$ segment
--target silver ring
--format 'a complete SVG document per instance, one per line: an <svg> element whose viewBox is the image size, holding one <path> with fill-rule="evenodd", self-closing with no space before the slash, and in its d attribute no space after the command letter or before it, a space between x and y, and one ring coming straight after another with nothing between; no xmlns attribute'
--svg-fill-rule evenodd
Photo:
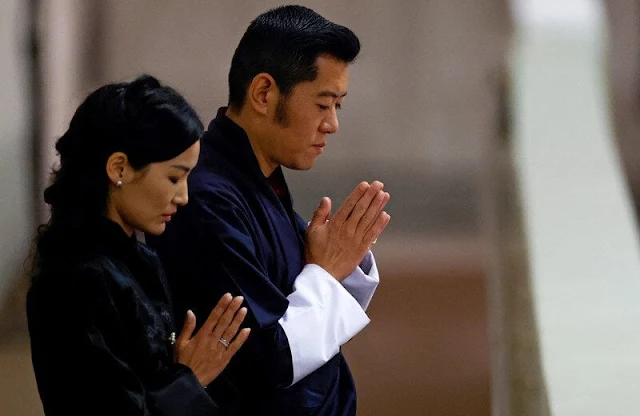
<svg viewBox="0 0 640 416"><path fill-rule="evenodd" d="M219 341L225 348L228 348L229 346L229 342L223 338L220 338Z"/></svg>

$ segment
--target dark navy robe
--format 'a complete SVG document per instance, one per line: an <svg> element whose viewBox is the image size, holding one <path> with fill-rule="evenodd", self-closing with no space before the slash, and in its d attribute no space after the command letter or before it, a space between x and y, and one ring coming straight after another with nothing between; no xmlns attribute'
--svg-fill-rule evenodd
<svg viewBox="0 0 640 416"><path fill-rule="evenodd" d="M280 167L268 179L263 176L245 131L224 115L225 109L221 109L202 139L199 163L189 177L189 201L168 224L166 232L158 238L147 236L147 242L156 249L165 267L174 297L177 316L183 316L188 308L195 312L200 322L204 321L220 297L226 292L244 296L249 312L246 322L252 329L251 335L220 378L234 386L237 396L233 402L227 389L216 388L216 381L208 388L217 403L230 414L248 415L355 415L356 397L353 379L343 356L340 352L321 367L292 386L292 359L287 336L278 322L288 308L287 296L292 293L294 281L304 266L304 235L307 224L294 211L289 193ZM221 392L225 392L223 397L216 396Z"/></svg>

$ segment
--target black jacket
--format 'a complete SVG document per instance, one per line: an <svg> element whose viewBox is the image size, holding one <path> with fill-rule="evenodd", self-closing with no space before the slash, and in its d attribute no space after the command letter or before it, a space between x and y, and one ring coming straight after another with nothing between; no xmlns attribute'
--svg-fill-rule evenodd
<svg viewBox="0 0 640 416"><path fill-rule="evenodd" d="M33 362L38 388L46 415L219 415L217 407L188 367L175 363L169 334L176 331L163 270L154 252L125 233L119 225L104 218L78 235L64 237L67 247L61 250L58 259L45 265L35 278L28 294L27 310Z"/></svg>

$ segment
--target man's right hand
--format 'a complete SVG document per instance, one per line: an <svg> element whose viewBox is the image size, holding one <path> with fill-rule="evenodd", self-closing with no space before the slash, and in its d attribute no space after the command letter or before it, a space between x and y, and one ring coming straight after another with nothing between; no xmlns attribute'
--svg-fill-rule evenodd
<svg viewBox="0 0 640 416"><path fill-rule="evenodd" d="M390 220L390 215L382 210L390 199L390 195L382 190L384 186L380 181L375 181L371 184L364 182L360 183L346 199L338 211L331 217L331 199L324 197L315 212L307 230L306 237L305 257L308 264L317 264L340 281L349 276L362 260L374 242L384 229Z"/></svg>

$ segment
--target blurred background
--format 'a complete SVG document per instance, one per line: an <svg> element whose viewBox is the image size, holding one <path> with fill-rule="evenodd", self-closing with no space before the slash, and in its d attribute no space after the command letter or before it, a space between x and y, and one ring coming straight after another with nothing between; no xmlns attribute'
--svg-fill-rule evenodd
<svg viewBox="0 0 640 416"><path fill-rule="evenodd" d="M357 33L364 48L350 71L349 95L341 115L341 128L314 169L307 172L286 172L299 214L308 218L323 195L340 202L360 180L381 180L393 197L387 208L393 219L374 249L383 280L370 307L371 324L344 348L358 387L359 415L507 416L512 415L639 415L640 351L640 254L636 213L640 203L640 4L633 0L399 0L299 1ZM0 126L0 415L43 415L31 366L24 303L29 280L24 267L37 226L48 218L41 194L56 159L53 144L67 127L74 110L89 92L105 83L129 80L144 72L152 74L184 94L207 124L227 99L227 74L233 52L248 23L264 10L286 3L275 1L168 1L0 0L0 88L2 95ZM60 322L61 340L68 323Z"/></svg>

